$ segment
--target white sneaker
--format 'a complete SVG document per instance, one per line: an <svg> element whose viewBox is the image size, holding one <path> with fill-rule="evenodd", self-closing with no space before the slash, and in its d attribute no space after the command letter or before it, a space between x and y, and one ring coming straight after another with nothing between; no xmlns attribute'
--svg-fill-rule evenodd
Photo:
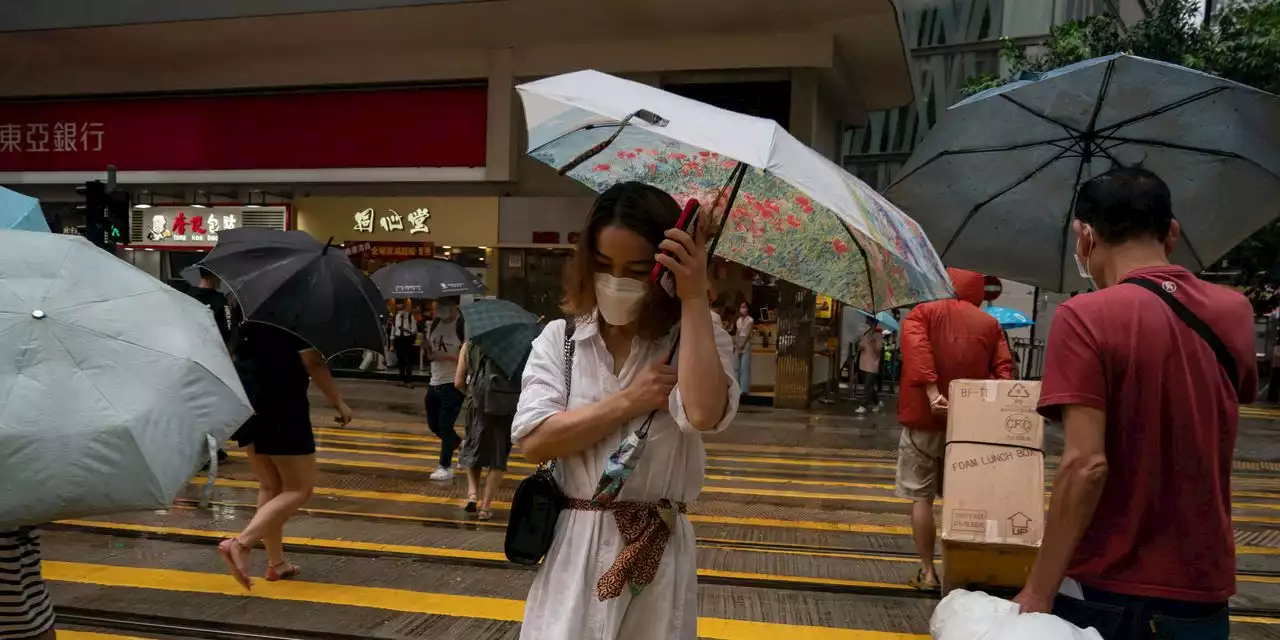
<svg viewBox="0 0 1280 640"><path fill-rule="evenodd" d="M430 479L434 481L451 481L454 477L454 472L452 468L439 467L430 475Z"/></svg>
<svg viewBox="0 0 1280 640"><path fill-rule="evenodd" d="M855 413L860 415L868 413L867 412L867 410L865 406L861 406L856 409Z"/></svg>

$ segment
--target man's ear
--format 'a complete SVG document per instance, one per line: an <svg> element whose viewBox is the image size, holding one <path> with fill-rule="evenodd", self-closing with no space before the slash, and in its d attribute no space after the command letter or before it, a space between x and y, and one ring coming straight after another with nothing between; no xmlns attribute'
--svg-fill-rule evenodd
<svg viewBox="0 0 1280 640"><path fill-rule="evenodd" d="M1181 233L1180 223L1176 220L1172 220L1170 225L1169 232L1164 242L1164 247L1166 256L1171 255L1180 237Z"/></svg>

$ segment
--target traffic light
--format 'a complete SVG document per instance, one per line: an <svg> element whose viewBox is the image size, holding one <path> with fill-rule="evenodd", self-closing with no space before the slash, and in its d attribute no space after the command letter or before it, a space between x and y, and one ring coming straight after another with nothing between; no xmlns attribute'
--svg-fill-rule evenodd
<svg viewBox="0 0 1280 640"><path fill-rule="evenodd" d="M107 234L115 245L127 245L131 242L129 225L130 207L130 194L127 190L118 189L108 193L108 198L106 218Z"/></svg>
<svg viewBox="0 0 1280 640"><path fill-rule="evenodd" d="M87 182L76 188L77 193L84 198L84 204L77 206L77 210L83 210L85 215L85 236L92 244L114 254L115 245L110 236L106 218L109 199L105 186L102 182L97 180Z"/></svg>

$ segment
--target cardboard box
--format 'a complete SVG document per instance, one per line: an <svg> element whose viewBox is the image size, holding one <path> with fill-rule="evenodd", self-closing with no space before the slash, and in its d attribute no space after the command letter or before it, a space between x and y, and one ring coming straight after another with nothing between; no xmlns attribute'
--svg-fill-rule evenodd
<svg viewBox="0 0 1280 640"><path fill-rule="evenodd" d="M951 588L976 584L1017 588L1024 582L1043 536L1045 509L1043 452L1044 420L1036 411L1040 390L1039 382L956 380L950 386L946 453L944 459L942 532L946 587Z"/></svg>

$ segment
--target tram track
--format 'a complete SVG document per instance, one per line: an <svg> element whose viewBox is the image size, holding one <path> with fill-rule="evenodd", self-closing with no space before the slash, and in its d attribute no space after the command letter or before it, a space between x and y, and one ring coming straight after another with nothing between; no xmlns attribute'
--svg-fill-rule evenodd
<svg viewBox="0 0 1280 640"><path fill-rule="evenodd" d="M823 578L814 576L751 573L721 569L699 568L698 584L840 594L908 598L938 599L938 594L905 588L901 585L868 580ZM404 551L389 549L370 549L287 542L284 547L289 552L372 559L399 559L430 564L524 571L533 571L537 568L509 563L496 552L438 549L436 553ZM761 543L723 539L698 539L699 547L736 551L769 553L779 552L841 557L852 560L914 562L914 554L884 550ZM99 525L55 523L48 526L50 530L207 546L214 546L225 536L151 531L113 527L106 523ZM1238 570L1237 577L1280 582L1280 571ZM1240 615L1280 619L1280 609L1252 608L1241 610Z"/></svg>
<svg viewBox="0 0 1280 640"><path fill-rule="evenodd" d="M170 616L138 614L91 608L58 606L56 610L58 625L180 638L196 638L206 640L367 640L368 635L311 632L260 625L218 622L215 627L210 621Z"/></svg>

